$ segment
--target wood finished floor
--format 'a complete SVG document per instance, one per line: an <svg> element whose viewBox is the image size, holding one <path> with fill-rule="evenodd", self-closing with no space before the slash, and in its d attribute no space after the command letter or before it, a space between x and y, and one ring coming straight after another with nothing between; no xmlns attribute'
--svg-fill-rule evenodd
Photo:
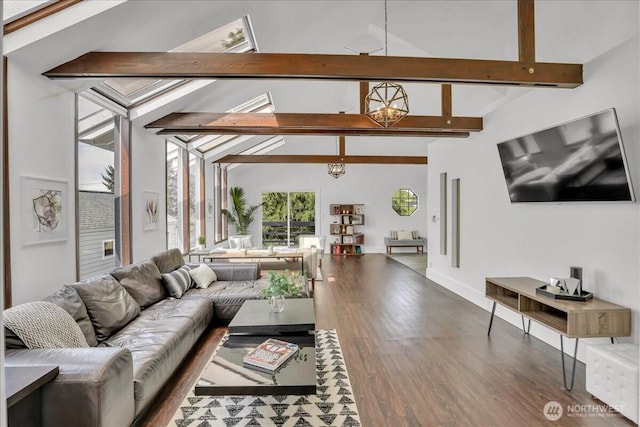
<svg viewBox="0 0 640 427"><path fill-rule="evenodd" d="M322 268L325 281L316 284L315 303L317 327L337 329L363 426L542 426L546 425L581 426L631 426L636 425L621 416L603 417L563 417L557 422L547 421L541 409L550 400L559 402L566 412L568 405L603 405L585 391L584 364L578 363L574 389L570 393L562 388L560 353L556 349L533 337L523 335L521 330L498 318L494 322L491 337L486 336L489 313L430 281L420 274L382 254L367 254L361 257L325 257ZM224 332L225 328L217 328L202 339L192 358L157 399L155 405L138 425L166 426Z"/></svg>

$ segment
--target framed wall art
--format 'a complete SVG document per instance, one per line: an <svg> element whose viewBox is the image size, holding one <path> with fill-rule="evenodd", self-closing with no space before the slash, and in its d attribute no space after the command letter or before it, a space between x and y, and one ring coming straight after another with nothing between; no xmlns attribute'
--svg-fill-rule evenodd
<svg viewBox="0 0 640 427"><path fill-rule="evenodd" d="M143 191L143 208L142 212L143 220L143 231L155 230L159 228L159 224L158 222L159 218L158 214L159 202L159 193L147 191Z"/></svg>
<svg viewBox="0 0 640 427"><path fill-rule="evenodd" d="M21 205L22 217L21 221L22 241L23 246L66 241L68 237L69 219L69 204L68 185L66 181L53 179L28 176L21 176Z"/></svg>

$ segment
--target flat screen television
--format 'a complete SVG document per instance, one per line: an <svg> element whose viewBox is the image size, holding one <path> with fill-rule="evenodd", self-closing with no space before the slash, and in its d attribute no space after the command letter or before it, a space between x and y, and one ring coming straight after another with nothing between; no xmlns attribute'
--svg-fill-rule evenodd
<svg viewBox="0 0 640 427"><path fill-rule="evenodd" d="M499 143L497 146L511 202L582 202L635 201L634 194L630 178L615 109L611 108L597 113L527 135Z"/></svg>

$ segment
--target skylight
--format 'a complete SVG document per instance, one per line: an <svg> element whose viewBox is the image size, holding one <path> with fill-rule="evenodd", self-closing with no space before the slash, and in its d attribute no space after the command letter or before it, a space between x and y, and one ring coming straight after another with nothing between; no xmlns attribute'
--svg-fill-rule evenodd
<svg viewBox="0 0 640 427"><path fill-rule="evenodd" d="M192 82L186 79L167 80L151 79L116 78L108 79L94 87L93 89L112 100L127 108L134 108L150 100L168 93L178 87ZM243 17L173 49L169 52L249 52L255 50L255 43L248 17ZM207 80L212 83L215 80Z"/></svg>
<svg viewBox="0 0 640 427"><path fill-rule="evenodd" d="M253 136L243 135L181 135L174 137L184 143L186 143L190 151L195 149L204 154L213 149L225 145L232 147L251 138ZM275 110L270 93L265 93L233 108L225 112L228 113L265 113L274 112Z"/></svg>

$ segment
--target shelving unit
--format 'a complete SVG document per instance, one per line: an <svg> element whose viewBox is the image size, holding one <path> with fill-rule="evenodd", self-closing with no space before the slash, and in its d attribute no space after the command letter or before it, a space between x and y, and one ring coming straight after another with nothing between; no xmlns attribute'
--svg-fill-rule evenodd
<svg viewBox="0 0 640 427"><path fill-rule="evenodd" d="M331 255L362 255L365 241L365 237L360 228L365 225L365 217L362 204L330 204L330 214L334 220L330 223L331 246Z"/></svg>

